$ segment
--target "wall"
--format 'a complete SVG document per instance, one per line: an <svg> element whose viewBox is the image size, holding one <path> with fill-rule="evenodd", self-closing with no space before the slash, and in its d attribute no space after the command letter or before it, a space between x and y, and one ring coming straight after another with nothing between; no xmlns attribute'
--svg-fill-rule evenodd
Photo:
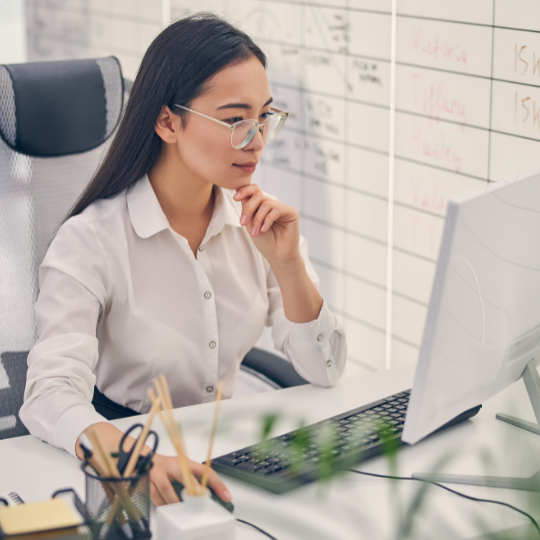
<svg viewBox="0 0 540 540"><path fill-rule="evenodd" d="M276 106L292 113L280 137L269 144L257 180L264 189L297 208L302 215L302 232L308 239L312 261L321 278L323 295L346 327L349 343L349 374L414 363L418 354L448 199L538 164L540 117L540 9L533 0L424 1L416 0L327 0L323 3L286 0L109 0L28 0L29 58L39 60L117 54L128 77L134 77L143 51L165 23L191 11L207 10L226 15L253 36L269 57L269 77Z"/></svg>
<svg viewBox="0 0 540 540"><path fill-rule="evenodd" d="M7 63L18 63L27 61L27 38L25 0L0 0L0 64Z"/></svg>

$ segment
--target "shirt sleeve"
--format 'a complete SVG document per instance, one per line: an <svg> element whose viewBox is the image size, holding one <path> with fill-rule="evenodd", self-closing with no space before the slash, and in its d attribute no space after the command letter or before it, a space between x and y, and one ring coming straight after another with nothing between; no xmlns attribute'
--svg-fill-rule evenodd
<svg viewBox="0 0 540 540"><path fill-rule="evenodd" d="M269 323L272 327L272 336L276 350L282 352L301 376L316 386L328 387L334 385L339 379L344 371L347 354L346 336L342 326L324 301L317 319L304 323L295 323L287 319L283 307L283 301L277 280L271 268L268 273L269 315ZM307 243L304 237L300 237L300 252L306 266L307 273L317 288L319 288L319 279L308 257Z"/></svg>
<svg viewBox="0 0 540 540"><path fill-rule="evenodd" d="M98 319L105 309L107 294L107 266L104 253L87 223L73 217L61 227L49 248L39 270L39 280L40 290L35 308L38 339L28 356L28 371L23 405L20 411L20 418L32 434L75 455L75 445L80 434L90 425L108 420L96 412L91 402L96 379L93 372L98 359L98 343L96 332Z"/></svg>

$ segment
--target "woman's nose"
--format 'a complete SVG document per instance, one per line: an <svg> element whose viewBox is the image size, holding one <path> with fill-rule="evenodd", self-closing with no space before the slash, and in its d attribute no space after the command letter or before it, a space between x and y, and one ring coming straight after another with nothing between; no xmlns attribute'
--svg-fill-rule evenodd
<svg viewBox="0 0 540 540"><path fill-rule="evenodd" d="M244 149L247 150L260 150L265 147L265 142L264 142L262 133L262 129L260 126L256 131L254 136L252 140Z"/></svg>

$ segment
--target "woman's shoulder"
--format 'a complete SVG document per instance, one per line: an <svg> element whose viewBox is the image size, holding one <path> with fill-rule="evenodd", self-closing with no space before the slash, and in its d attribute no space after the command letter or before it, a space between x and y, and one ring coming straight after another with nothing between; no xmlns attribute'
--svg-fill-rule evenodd
<svg viewBox="0 0 540 540"><path fill-rule="evenodd" d="M90 204L80 213L68 219L65 223L66 224L73 220L73 223L82 222L88 224L106 220L116 213L121 213L122 210L126 203L126 190L123 191L111 197L98 199Z"/></svg>
<svg viewBox="0 0 540 540"><path fill-rule="evenodd" d="M122 220L122 207L125 203L125 190L110 198L97 200L93 202L77 215L69 217L59 228L49 247L49 251L53 252L59 249L63 251L68 250L72 253L76 251L87 251L98 244L102 244L103 234L117 229L112 222Z"/></svg>

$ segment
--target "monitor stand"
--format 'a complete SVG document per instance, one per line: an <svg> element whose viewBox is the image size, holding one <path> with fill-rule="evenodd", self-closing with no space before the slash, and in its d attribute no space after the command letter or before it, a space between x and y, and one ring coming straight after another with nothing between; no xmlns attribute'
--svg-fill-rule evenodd
<svg viewBox="0 0 540 540"><path fill-rule="evenodd" d="M430 482L464 484L489 487L515 489L540 492L540 470L529 478L485 476L428 473L413 473L411 477ZM538 423L532 423L501 413L496 414L496 418L513 425L540 435L540 379L536 366L536 362L533 358L526 366L522 376Z"/></svg>

